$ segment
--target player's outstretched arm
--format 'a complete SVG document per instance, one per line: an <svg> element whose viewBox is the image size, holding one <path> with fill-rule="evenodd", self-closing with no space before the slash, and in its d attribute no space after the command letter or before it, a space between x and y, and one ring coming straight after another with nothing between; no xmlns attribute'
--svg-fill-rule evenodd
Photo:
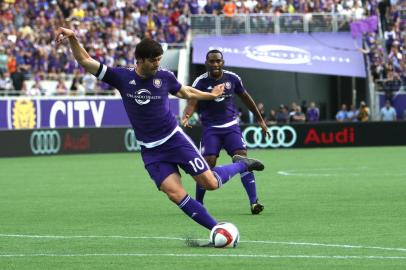
<svg viewBox="0 0 406 270"><path fill-rule="evenodd" d="M270 135L264 119L262 117L255 103L249 93L245 91L244 93L238 94L241 99L246 106L254 115L256 119L262 130L262 133L270 137Z"/></svg>
<svg viewBox="0 0 406 270"><path fill-rule="evenodd" d="M216 86L215 86L211 92L204 92L194 88L190 86L182 86L180 90L177 92L176 96L183 99L187 99L206 100L213 100L222 95L224 91L224 84L220 84Z"/></svg>
<svg viewBox="0 0 406 270"><path fill-rule="evenodd" d="M90 56L84 48L80 46L78 39L73 31L70 29L59 27L55 33L55 40L57 44L61 44L64 40L68 39L71 49L73 53L74 57L83 68L88 72L94 75L96 74L100 66L99 62L92 58Z"/></svg>
<svg viewBox="0 0 406 270"><path fill-rule="evenodd" d="M190 101L189 99L186 107L185 107L181 121L182 125L185 127L191 127L191 125L189 125L189 119L195 111L197 106L198 101L194 99L190 99Z"/></svg>

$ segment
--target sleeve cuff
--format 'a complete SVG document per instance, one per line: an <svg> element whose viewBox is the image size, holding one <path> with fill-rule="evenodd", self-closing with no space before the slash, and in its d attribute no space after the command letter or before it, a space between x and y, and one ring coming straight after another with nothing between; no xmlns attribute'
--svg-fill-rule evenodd
<svg viewBox="0 0 406 270"><path fill-rule="evenodd" d="M105 75L107 70L107 66L103 64L100 64L99 68L96 74L94 75L96 76L98 80L102 80L103 79Z"/></svg>

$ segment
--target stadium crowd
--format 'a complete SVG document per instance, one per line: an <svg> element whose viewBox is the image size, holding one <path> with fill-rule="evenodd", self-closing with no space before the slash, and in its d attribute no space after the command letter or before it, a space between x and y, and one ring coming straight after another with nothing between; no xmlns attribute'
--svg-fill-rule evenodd
<svg viewBox="0 0 406 270"><path fill-rule="evenodd" d="M406 82L406 61L404 56L406 37L405 23L406 13L406 1L394 0L277 0L273 1L261 0L234 1L230 0L79 0L72 1L58 0L6 0L1 2L0 16L0 90L22 90L24 94L31 95L45 94L40 83L45 79L55 81L56 91L52 94L63 95L89 92L95 93L108 87L98 82L91 76L86 76L65 47L56 47L53 43L54 38L53 34L57 26L64 25L74 29L81 38L86 41L85 47L92 57L108 65L132 65L134 61L134 47L143 37L150 37L162 43L173 44L185 43L189 28L189 17L193 14L223 14L230 16L239 13L270 13L274 14L289 13L332 12L357 18L364 16L379 15L384 39L380 38L379 32L366 34L366 47L363 51L369 58L374 79L388 94L388 98ZM28 77L36 83L27 87L24 82Z"/></svg>

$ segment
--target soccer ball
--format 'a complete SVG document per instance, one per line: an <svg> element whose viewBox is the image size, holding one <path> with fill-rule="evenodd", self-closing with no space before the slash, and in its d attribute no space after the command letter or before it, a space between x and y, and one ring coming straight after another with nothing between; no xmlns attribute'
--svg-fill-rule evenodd
<svg viewBox="0 0 406 270"><path fill-rule="evenodd" d="M210 236L210 240L214 245L217 248L233 247L234 248L236 247L239 241L240 235L239 237L239 232L237 228L234 224L226 222L222 222L218 224L211 230Z"/></svg>

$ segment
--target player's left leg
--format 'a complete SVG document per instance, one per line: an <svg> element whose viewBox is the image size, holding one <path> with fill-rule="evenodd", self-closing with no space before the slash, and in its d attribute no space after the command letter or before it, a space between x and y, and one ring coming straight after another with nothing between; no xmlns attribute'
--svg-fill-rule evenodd
<svg viewBox="0 0 406 270"><path fill-rule="evenodd" d="M215 167L211 169L191 139L183 132L178 132L180 133L175 135L172 141L179 141L181 146L178 149L176 157L172 157L179 160L178 165L187 173L193 177L199 186L207 190L213 190L217 189L227 182L235 175L246 171L257 170L262 170L264 166L260 161L247 158L235 161L234 163Z"/></svg>
<svg viewBox="0 0 406 270"><path fill-rule="evenodd" d="M239 127L235 126L236 127L230 127L229 131L226 136L224 140L224 147L227 152L230 156L240 155L238 156L247 157L246 145L244 141ZM240 174L241 176L241 181L248 196L251 208L251 214L258 214L264 210L264 206L258 202L255 177L253 173L249 171L247 171Z"/></svg>
<svg viewBox="0 0 406 270"><path fill-rule="evenodd" d="M251 209L251 213L255 215L256 214L258 214L264 210L264 206L263 205L259 203L257 195L255 176L252 172L247 171L240 174L241 176L241 181L248 196L250 203ZM238 155L246 157L247 155L247 151L245 150L235 150L233 154L234 155Z"/></svg>

